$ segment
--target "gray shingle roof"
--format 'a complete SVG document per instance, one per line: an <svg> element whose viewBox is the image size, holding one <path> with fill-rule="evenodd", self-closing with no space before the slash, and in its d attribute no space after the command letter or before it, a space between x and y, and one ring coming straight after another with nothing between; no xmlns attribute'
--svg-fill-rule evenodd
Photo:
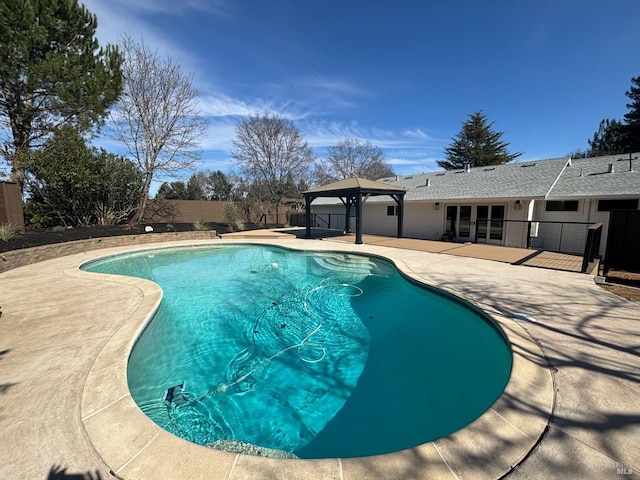
<svg viewBox="0 0 640 480"><path fill-rule="evenodd" d="M640 196L640 154L633 154L633 171L629 171L628 154L579 159L560 158L472 168L466 170L452 170L384 178L377 181L394 187L401 187L407 189L404 201L434 201L488 199L557 199L594 196L602 197L623 196ZM392 200L387 195L368 199L368 202L388 202ZM334 199L318 199L317 203L335 203ZM610 163L614 164L614 174L607 173Z"/></svg>
<svg viewBox="0 0 640 480"><path fill-rule="evenodd" d="M395 177L380 180L381 182L404 187L408 190L404 201L421 200L462 200L494 198L544 198L552 184L558 177L567 163L568 157L549 160L517 163L471 168L467 171L463 170L454 170L426 173L415 175Z"/></svg>
<svg viewBox="0 0 640 480"><path fill-rule="evenodd" d="M629 154L616 155L572 160L571 165L567 167L549 193L548 198L596 197L619 196L640 196L640 154L632 154L631 167L630 171ZM609 173L609 164L613 165L613 172Z"/></svg>

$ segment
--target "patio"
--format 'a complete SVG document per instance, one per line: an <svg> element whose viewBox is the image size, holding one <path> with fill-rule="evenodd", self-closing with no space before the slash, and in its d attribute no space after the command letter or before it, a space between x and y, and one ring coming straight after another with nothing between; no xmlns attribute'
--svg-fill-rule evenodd
<svg viewBox="0 0 640 480"><path fill-rule="evenodd" d="M489 244L449 242L407 238L400 238L366 234L361 236L362 241L366 244L445 254L504 262L516 265L523 265L549 269L573 272L581 272L583 259L581 256L540 250L509 247ZM280 238L284 239L291 235L301 238L305 237L306 233L304 229L290 228L283 229L261 230L224 234L223 238L245 238L249 239L264 238ZM354 243L354 234L344 234L340 231L323 229L312 229L312 238ZM591 266L589 274L593 275L597 274L598 264L596 260Z"/></svg>
<svg viewBox="0 0 640 480"><path fill-rule="evenodd" d="M639 305L600 290L589 275L527 267L446 252L434 254L394 243L353 245L339 238L322 240L298 240L285 233L283 238L238 239L305 249L346 251L387 256L400 261L411 275L468 299L500 320L519 337L534 337L527 350L516 349L514 353L544 375L550 362L556 403L551 418L537 406L545 404L545 383L517 380L531 395L510 395L501 399L503 411L515 416L504 420L534 447L507 478L608 478L620 473L636 473L640 467L640 421L638 357ZM139 329L140 315L147 316L160 299L159 290L148 282L88 278L77 271L76 266L90 258L141 247L123 247L72 255L14 269L0 274L3 313L0 346L0 423L5 434L0 441L0 478L108 478L115 465L103 463L104 449L86 430L87 423L108 412L112 404L87 416L86 402L122 394L108 389L113 376L122 376L127 362L121 362L114 371L99 365L104 355L118 355L126 360L126 351L109 351L114 337L123 336L129 346ZM369 461L310 462L317 478L498 478L503 470L502 459L513 447L515 437L499 435L488 445L478 445L471 433L487 427L484 423L472 430L463 429L459 444L443 442L438 448L416 449L394 458L374 457ZM132 443L139 446L141 452L117 467L121 478L187 478L167 466L181 466L195 478L308 478L309 468L292 461L286 473L272 461L254 457L237 457L214 472L206 455L178 455L162 434L152 441L136 435L136 427L112 417L111 423L96 423L96 430L112 432L112 455L124 454ZM544 428L540 442L527 430L534 422ZM237 242L229 237L223 240L191 241L182 243L195 244ZM155 462L142 461L155 450ZM190 446L187 451L201 453L202 447Z"/></svg>

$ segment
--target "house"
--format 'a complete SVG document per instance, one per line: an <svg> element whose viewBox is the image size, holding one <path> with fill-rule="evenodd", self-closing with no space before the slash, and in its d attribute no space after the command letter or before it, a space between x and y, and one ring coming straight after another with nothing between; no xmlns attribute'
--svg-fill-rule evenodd
<svg viewBox="0 0 640 480"><path fill-rule="evenodd" d="M610 210L618 209L638 210L640 201L640 153L578 159L560 158L462 169L383 178L378 182L407 189L404 199L404 237L435 240L447 239L459 242L489 243L522 248L530 247L576 254L583 254L589 224L603 223L603 235L599 254L604 254ZM362 231L367 234L395 236L397 207L393 199L387 196L367 198L363 208ZM333 224L333 228L343 228L345 208L340 201L330 198L318 198L310 205L314 218Z"/></svg>

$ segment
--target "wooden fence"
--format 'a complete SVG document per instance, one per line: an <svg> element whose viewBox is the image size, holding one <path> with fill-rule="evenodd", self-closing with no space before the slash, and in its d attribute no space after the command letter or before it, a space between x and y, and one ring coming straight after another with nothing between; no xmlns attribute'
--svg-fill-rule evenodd
<svg viewBox="0 0 640 480"><path fill-rule="evenodd" d="M0 182L0 225L10 224L25 232L25 227L22 203L22 197L19 184L14 182L4 182Z"/></svg>
<svg viewBox="0 0 640 480"><path fill-rule="evenodd" d="M171 200L149 199L145 216L146 221L153 223L192 223L198 221L222 223L227 223L228 219L225 216L225 210L228 206L228 202L224 201L194 200ZM286 204L278 207L276 216L276 205L271 206L266 214L255 211L252 215L256 224L265 221L269 223L277 223L277 219L284 219L291 211L291 207ZM238 221L247 223L248 219L242 213L240 203L236 203L236 217Z"/></svg>

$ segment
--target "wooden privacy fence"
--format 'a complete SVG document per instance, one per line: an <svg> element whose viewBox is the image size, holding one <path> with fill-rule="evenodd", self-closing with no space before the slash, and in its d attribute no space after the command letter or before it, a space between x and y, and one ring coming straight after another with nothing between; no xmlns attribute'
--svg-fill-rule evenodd
<svg viewBox="0 0 640 480"><path fill-rule="evenodd" d="M0 182L0 225L10 224L24 232L25 228L21 190L19 184L15 182Z"/></svg>
<svg viewBox="0 0 640 480"><path fill-rule="evenodd" d="M199 221L221 223L227 223L225 212L229 207L229 202L225 201L195 200L172 200L148 199L146 221L153 223L192 223ZM255 221L261 223L266 220L270 224L288 218L291 209L289 205L281 205L277 207L273 205L268 208L268 213L254 213ZM240 202L236 202L236 216L238 221L246 221L241 214Z"/></svg>
<svg viewBox="0 0 640 480"><path fill-rule="evenodd" d="M145 216L146 220L152 223L193 223L197 221L212 222L224 222L224 208L226 202L220 201L194 200L169 200L149 199L147 205L147 212Z"/></svg>
<svg viewBox="0 0 640 480"><path fill-rule="evenodd" d="M610 269L620 270L634 272L640 272L640 210L611 210L606 250L602 274L606 276Z"/></svg>

